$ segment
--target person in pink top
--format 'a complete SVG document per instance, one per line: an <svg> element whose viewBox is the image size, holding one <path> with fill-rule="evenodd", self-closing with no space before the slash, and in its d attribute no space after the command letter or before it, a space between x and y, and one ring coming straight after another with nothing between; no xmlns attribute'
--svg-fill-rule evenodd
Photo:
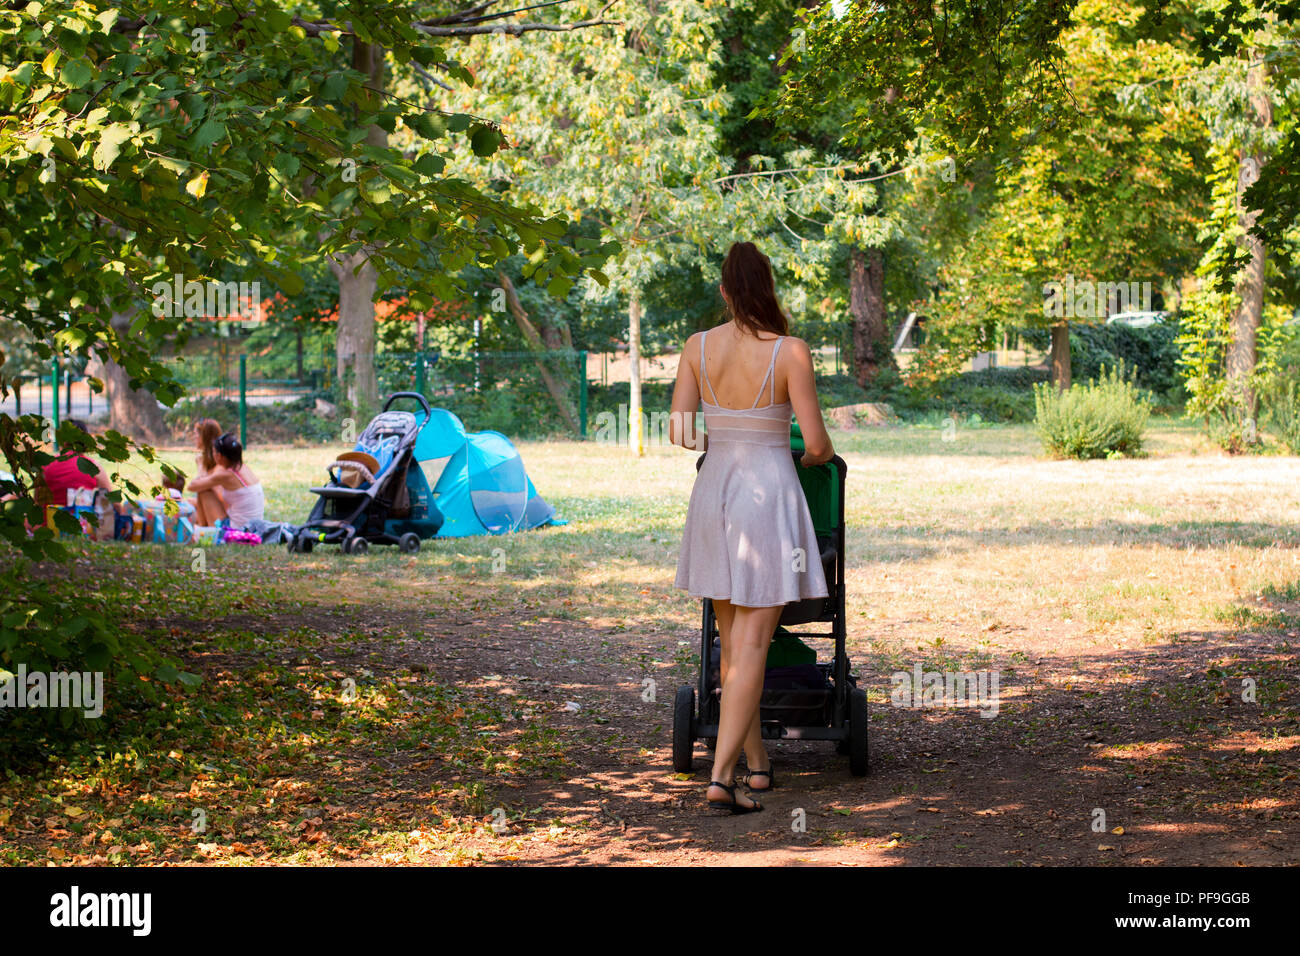
<svg viewBox="0 0 1300 956"><path fill-rule="evenodd" d="M220 513L207 512L206 519L214 521L228 517L230 527L240 530L264 519L265 503L263 488L258 478L243 460L243 447L233 433L225 433L214 441L212 447L216 467L207 473L194 478L189 485L191 491L199 493L214 489L221 489L221 504L216 506Z"/></svg>

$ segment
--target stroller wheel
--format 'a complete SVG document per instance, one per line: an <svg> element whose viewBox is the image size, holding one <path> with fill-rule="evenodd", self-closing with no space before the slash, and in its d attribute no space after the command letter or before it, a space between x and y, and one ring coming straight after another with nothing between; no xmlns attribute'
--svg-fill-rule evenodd
<svg viewBox="0 0 1300 956"><path fill-rule="evenodd" d="M406 553L415 553L420 550L421 544L419 537L416 534L408 532L400 536L398 542L398 546L401 552Z"/></svg>
<svg viewBox="0 0 1300 956"><path fill-rule="evenodd" d="M856 687L850 692L849 749L850 772L855 776L864 776L869 772L868 751L868 704L865 690Z"/></svg>
<svg viewBox="0 0 1300 956"><path fill-rule="evenodd" d="M359 537L353 537L344 546L344 553L356 556L367 554L369 543L365 538Z"/></svg>
<svg viewBox="0 0 1300 956"><path fill-rule="evenodd" d="M673 740L673 762L674 770L679 773L691 773L695 737L694 730L695 690L689 686L682 686L677 690L674 703Z"/></svg>

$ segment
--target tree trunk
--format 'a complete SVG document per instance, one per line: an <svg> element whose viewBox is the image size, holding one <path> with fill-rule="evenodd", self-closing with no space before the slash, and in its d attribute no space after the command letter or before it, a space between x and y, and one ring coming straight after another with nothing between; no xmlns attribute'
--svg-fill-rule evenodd
<svg viewBox="0 0 1300 956"><path fill-rule="evenodd" d="M160 442L168 437L162 411L155 395L146 389L134 389L129 386L130 378L125 369L114 361L95 358L87 367L87 372L104 380L109 410L109 427L139 441L150 443ZM121 336L127 335L134 313L113 313L110 319L111 327ZM53 399L58 400L57 391Z"/></svg>
<svg viewBox="0 0 1300 956"><path fill-rule="evenodd" d="M1051 326L1051 344L1050 357L1052 380L1060 391L1065 391L1070 387L1072 375L1071 359L1069 341L1069 327L1068 322L1061 322Z"/></svg>
<svg viewBox="0 0 1300 956"><path fill-rule="evenodd" d="M378 283L377 269L368 261L371 247L364 247L356 253L330 258L330 266L339 283L339 318L336 348L336 363L339 383L353 409L367 415L378 405L378 388L374 364L375 350L375 318L374 301ZM366 87L381 95L384 88L384 48L354 37L352 49L352 67L368 76ZM387 135L382 128L372 125L367 131L367 145L382 147L387 146Z"/></svg>
<svg viewBox="0 0 1300 956"><path fill-rule="evenodd" d="M1251 381L1257 362L1257 340L1262 318L1266 255L1263 243L1250 232L1258 216L1258 210L1245 210L1244 193L1259 177L1264 159L1260 151L1243 148L1240 156L1237 189L1237 215L1244 232L1242 242L1248 254L1248 261L1237 280L1236 291L1242 301L1230 323L1231 340L1224 360L1229 393L1236 401L1238 415L1248 443L1254 443L1258 400ZM1272 125L1272 106L1264 82L1263 64L1252 67L1247 75L1255 125L1262 130Z"/></svg>
<svg viewBox="0 0 1300 956"><path fill-rule="evenodd" d="M547 348L556 349L562 348L571 349L572 345L571 331L566 321L547 321L543 320L540 324L539 333L542 341Z"/></svg>
<svg viewBox="0 0 1300 956"><path fill-rule="evenodd" d="M628 425L630 444L639 458L644 455L644 438L642 426L642 395L641 391L640 358L641 323L643 311L639 290L634 289L630 295L629 308L629 352L630 374L630 396L628 412Z"/></svg>
<svg viewBox="0 0 1300 956"><path fill-rule="evenodd" d="M536 352L545 352L548 348L531 321L519 300L514 286L502 271L498 271L497 276L506 295L508 307L531 349ZM563 384L554 375L540 356L536 361L537 368L558 409L572 431L577 434L581 428Z"/></svg>
<svg viewBox="0 0 1300 956"><path fill-rule="evenodd" d="M897 369L887 327L884 294L884 268L882 250L874 247L868 250L852 249L850 263L850 306L854 355L854 376L859 386L864 388L875 381L884 368Z"/></svg>
<svg viewBox="0 0 1300 956"><path fill-rule="evenodd" d="M377 270L366 258L366 250L348 255L330 257L330 266L339 283L339 299L336 350L336 368L339 384L354 410L367 415L378 405L378 387L375 369L375 323L374 300L377 284Z"/></svg>

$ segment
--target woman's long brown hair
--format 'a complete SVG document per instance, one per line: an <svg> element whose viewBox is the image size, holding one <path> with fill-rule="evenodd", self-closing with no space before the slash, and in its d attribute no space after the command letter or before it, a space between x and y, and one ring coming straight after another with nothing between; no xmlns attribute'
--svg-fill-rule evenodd
<svg viewBox="0 0 1300 956"><path fill-rule="evenodd" d="M200 450L203 464L205 471L210 472L217 466L213 450L213 442L224 432L218 422L210 418L199 421L196 426L200 442Z"/></svg>
<svg viewBox="0 0 1300 956"><path fill-rule="evenodd" d="M789 334L789 322L776 297L774 279L769 259L750 241L732 243L722 265L722 284L728 299L728 312L743 329L755 334L761 330L784 336Z"/></svg>

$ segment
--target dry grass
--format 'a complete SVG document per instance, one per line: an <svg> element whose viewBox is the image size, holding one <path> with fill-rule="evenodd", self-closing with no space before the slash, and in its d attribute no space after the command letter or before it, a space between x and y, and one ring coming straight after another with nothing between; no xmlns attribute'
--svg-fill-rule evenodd
<svg viewBox="0 0 1300 956"><path fill-rule="evenodd" d="M1300 579L1300 533L1294 525L1300 506L1295 460L1286 456L1230 458L1212 450L1185 422L1156 422L1147 459L1064 463L1042 459L1031 428L1020 426L960 430L950 442L935 428L893 428L834 435L848 466L848 596L857 640L942 641L963 646L1011 649L1037 629L1050 626L1057 648L1128 646L1223 626L1224 605L1256 601L1264 588L1283 588ZM451 580L487 600L523 597L619 622L627 627L654 627L667 620L694 621L695 605L671 588L685 507L694 476L693 455L676 448L653 448L639 461L619 448L591 443L519 442L519 448L535 484L569 525L505 538L444 540L428 545L414 564L378 553L357 564L332 554L313 556L311 565L328 566L342 585L373 586L377 573L393 598L400 601L403 586ZM296 522L305 516L332 448L265 448L249 452L268 489L268 516ZM505 572L492 574L493 556L505 558ZM280 554L243 558L285 562ZM181 451L167 456L182 466L188 457Z"/></svg>
<svg viewBox="0 0 1300 956"><path fill-rule="evenodd" d="M1293 457L1229 457L1215 451L1185 422L1156 421L1148 458L1078 463L1046 460L1028 426L963 429L947 442L938 428L904 427L835 434L836 445L848 464L848 585L852 641L880 651L935 644L963 653L1087 653L1090 649L1135 647L1248 622L1265 589L1286 589L1300 579L1300 534L1294 525L1300 502ZM512 606L601 626L648 630L692 626L698 609L671 585L687 498L694 478L693 455L672 447L651 448L641 461L618 448L589 442L519 442L520 450L534 483L569 525L507 537L430 542L415 561L380 552L356 563L331 552L292 560L309 587L326 574L341 601L381 588L386 600L418 603L429 588L454 587L468 599L504 609ZM296 522L305 516L313 500L309 492L335 448L257 448L249 456L268 488L268 516ZM230 560L282 565L291 559L278 553L230 555Z"/></svg>

